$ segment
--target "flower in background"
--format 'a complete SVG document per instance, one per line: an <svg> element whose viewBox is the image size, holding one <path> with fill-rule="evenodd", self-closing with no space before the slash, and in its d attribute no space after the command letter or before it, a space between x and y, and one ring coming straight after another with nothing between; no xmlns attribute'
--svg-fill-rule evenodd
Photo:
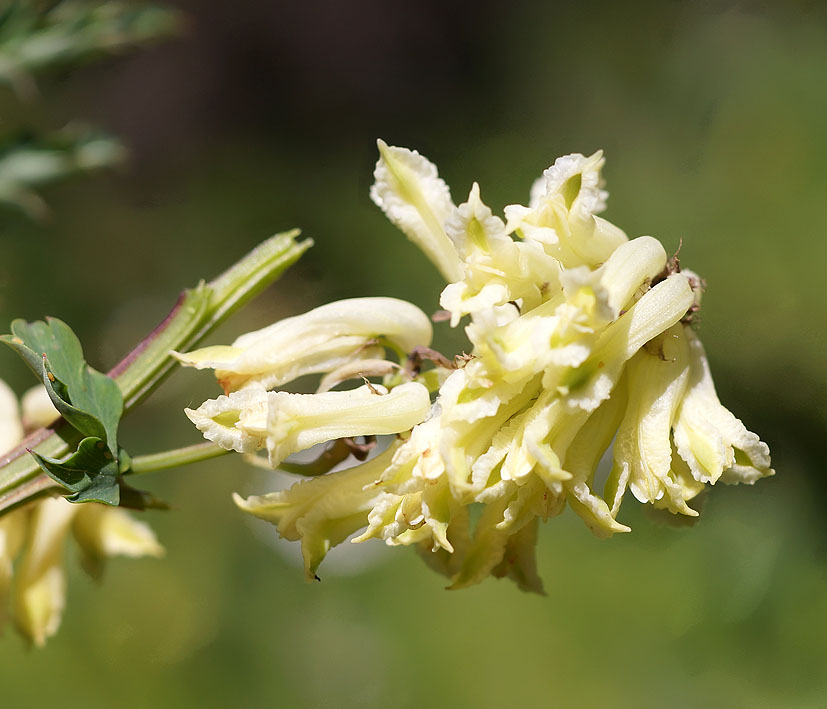
<svg viewBox="0 0 827 709"><path fill-rule="evenodd" d="M542 592L534 558L539 520L559 514L568 503L598 537L631 530L617 518L627 489L638 501L682 515L698 515L689 503L709 484L747 482L772 474L768 448L718 401L702 346L691 327L691 316L700 305L701 280L669 260L661 244L649 235L632 239L600 216L607 199L601 175L602 154L565 156L557 160L532 187L528 206L508 205L504 220L491 214L475 182L466 201L457 207L433 164L416 152L380 143L372 200L428 256L448 282L439 299L455 327L466 317L470 354L451 361L427 349L432 334L419 315L391 324L381 308L359 307L333 324L318 313L348 309L344 300L240 338L232 348L210 348L180 357L185 364L214 367L227 394L187 413L205 435L225 447L246 453L267 446L270 465L277 466L291 453L319 442L352 436L397 433L397 441L381 456L339 471L297 483L287 490L235 501L242 509L275 524L283 537L301 541L310 579L329 548L362 529L355 542L377 537L392 545L415 545L430 566L451 578L451 588L466 587L490 576L511 578L523 589ZM368 383L356 390L303 395L269 391L300 374L328 373L319 390L349 378L382 377L382 385ZM598 463L611 445L614 465L603 490L594 482ZM422 351L430 353L436 367L423 375L419 368ZM474 523L468 511L473 504L483 508ZM327 323L313 338L308 335L316 321ZM392 343L397 362L389 361L385 343ZM429 408L426 385L437 394ZM253 372L246 362L269 363ZM267 332L285 333L268 342Z"/></svg>
<svg viewBox="0 0 827 709"><path fill-rule="evenodd" d="M11 614L18 629L36 645L41 646L57 632L65 605L66 583L63 561L64 538L71 535L80 547L82 566L95 578L100 578L106 558L118 555L133 557L163 555L164 551L148 525L135 519L124 510L97 503L72 504L60 497L43 499L0 517L0 629L11 605ZM25 429L19 415L17 399L7 385L0 379L0 452L4 452L19 444ZM28 430L52 423L58 416L42 387L37 387L24 394L22 419Z"/></svg>

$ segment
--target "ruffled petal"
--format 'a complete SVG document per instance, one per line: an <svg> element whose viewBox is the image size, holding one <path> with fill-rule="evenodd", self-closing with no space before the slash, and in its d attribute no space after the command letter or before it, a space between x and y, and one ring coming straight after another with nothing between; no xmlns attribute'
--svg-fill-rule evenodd
<svg viewBox="0 0 827 709"><path fill-rule="evenodd" d="M690 377L688 387L678 413L674 429L674 439L678 452L687 464L696 480L713 484L720 479L728 483L744 482L751 484L762 477L773 475L768 446L755 434L747 430L743 423L721 404L716 392L702 344L695 334L687 327L686 332L690 353Z"/></svg>
<svg viewBox="0 0 827 709"><path fill-rule="evenodd" d="M251 388L238 391L206 401L197 409L184 409L185 414L206 438L213 441L223 448L242 453L253 453L264 446L267 434L267 417L270 400L267 391Z"/></svg>
<svg viewBox="0 0 827 709"><path fill-rule="evenodd" d="M449 189L443 180L439 178L436 167L416 151L390 146L380 140L376 141L381 155L374 172L375 181L370 193L372 200L399 229L424 252L448 282L458 281L462 276L461 264L454 246L445 232L445 224L455 209Z"/></svg>

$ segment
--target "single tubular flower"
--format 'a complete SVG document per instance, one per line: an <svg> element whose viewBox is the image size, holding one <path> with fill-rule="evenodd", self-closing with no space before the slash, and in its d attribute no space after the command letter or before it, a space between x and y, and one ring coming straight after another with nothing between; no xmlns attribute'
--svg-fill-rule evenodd
<svg viewBox="0 0 827 709"><path fill-rule="evenodd" d="M568 503L598 537L631 531L618 517L626 491L639 501L680 515L698 514L688 503L715 481L751 483L772 473L767 446L719 403L703 350L691 324L704 284L694 273L681 271L653 236L631 238L600 216L607 198L601 175L603 153L560 157L532 187L528 206L508 205L503 221L483 203L479 186L473 183L467 201L456 207L434 165L416 152L381 143L371 196L393 222L427 254L448 282L439 299L455 327L465 318L471 352L457 358L453 371L442 362L436 399L431 405L423 386L410 380L409 367L394 369L378 358L363 370L382 377L387 390L369 384L357 391L302 395L243 389L187 412L207 437L242 452L266 445L274 467L293 451L333 438L389 432L399 434L387 452L371 461L298 484L285 491L237 502L242 509L274 522L283 537L302 541L308 578L314 577L321 559L331 546L362 528L354 543L377 537L390 545L414 545L429 565L450 579L450 588L464 588L490 576L511 578L524 590L543 592L533 555L540 522L561 513ZM352 357L324 378L320 390L363 371ZM596 483L599 462L610 447L613 466L603 490ZM313 360L314 352L301 352L296 362ZM468 513L472 506L482 507L479 516Z"/></svg>
<svg viewBox="0 0 827 709"><path fill-rule="evenodd" d="M81 548L83 567L96 579L101 576L106 558L118 555L134 557L163 555L164 550L148 525L135 519L124 510L97 503L73 504L62 498L46 498L11 512L0 518L0 630L3 626L10 603L12 616L19 630L37 646L41 646L58 631L65 603L66 583L63 561L64 542L67 536L73 536ZM0 453L16 445L22 437L23 427L20 422L17 400L4 382L0 379L0 438L6 447ZM57 417L57 412L46 404L39 387L28 392L23 399L23 420L33 425L46 425Z"/></svg>
<svg viewBox="0 0 827 709"><path fill-rule="evenodd" d="M226 448L239 452L252 453L266 445L271 466L276 467L291 454L334 439L358 436L387 435L408 430L424 419L431 404L427 387L415 382L409 382L387 391L382 387L368 384L351 391L333 391L316 394L294 394L286 392L267 392L256 389L246 389L208 401L196 410L185 409L186 413L207 438Z"/></svg>
<svg viewBox="0 0 827 709"><path fill-rule="evenodd" d="M367 384L354 390L305 395L282 392L271 393L270 406L266 423L268 452L270 463L274 468L289 455L317 444L339 438L396 434L410 429L425 418L430 407L430 397L427 388L417 382L408 382L385 392L383 387Z"/></svg>
<svg viewBox="0 0 827 709"><path fill-rule="evenodd" d="M186 354L172 353L182 364L200 369L213 368L226 393L248 387L268 389L279 386L305 375L332 371L359 361L381 358L387 346L406 353L418 345L430 345L432 329L429 319L421 310L407 302L392 298L354 298L324 305L301 315L285 319L263 329L242 335L230 346L210 346Z"/></svg>

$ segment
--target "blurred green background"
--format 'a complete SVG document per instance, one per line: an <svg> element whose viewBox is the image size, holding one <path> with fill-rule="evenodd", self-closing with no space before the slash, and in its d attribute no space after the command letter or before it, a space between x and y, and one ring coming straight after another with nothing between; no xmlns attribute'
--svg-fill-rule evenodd
<svg viewBox="0 0 827 709"><path fill-rule="evenodd" d="M93 364L107 369L167 312L181 287L213 275L271 233L299 225L317 244L285 278L212 338L215 343L337 297L395 295L435 311L441 283L438 274L368 200L377 137L419 150L437 163L459 203L475 179L492 208L526 200L530 184L559 154L605 149L610 219L632 235L653 234L665 244L708 281L700 327L722 400L770 445L777 476L750 488L715 488L695 528L667 528L630 502L622 515L634 533L598 541L570 511L541 528L538 563L549 595L535 598L494 579L467 591L449 592L409 549L378 553L358 573L330 564L321 584L305 585L300 569L233 507L230 492L266 490L266 481L229 458L141 481L174 504L174 512L147 514L169 552L165 561L113 561L100 589L82 575L67 548L70 571L68 607L59 635L36 653L11 632L0 642L0 690L3 707L413 707L424 706L827 707L827 524L823 509L826 486L821 448L827 436L825 264L827 260L827 8L820 2L512 2L337 3L188 0L175 3L189 18L181 37L125 57L52 76L40 87L53 128L79 115L121 135L133 154L123 171L70 180L44 191L53 214L41 225L9 212L0 215L0 322L55 314L75 327ZM126 448L137 454L198 439L180 410L216 393L208 374L180 372L123 425ZM3 350L0 371L19 392L31 385L21 365ZM462 349L462 338L441 324L436 343L450 353Z"/></svg>

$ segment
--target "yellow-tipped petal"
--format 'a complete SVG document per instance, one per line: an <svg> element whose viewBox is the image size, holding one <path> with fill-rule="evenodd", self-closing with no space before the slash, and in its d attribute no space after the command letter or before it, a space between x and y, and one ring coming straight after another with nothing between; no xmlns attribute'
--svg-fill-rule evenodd
<svg viewBox="0 0 827 709"><path fill-rule="evenodd" d="M493 215L491 209L481 201L479 185L474 182L467 201L459 206L451 215L446 223L445 230L463 260L467 261L480 253L485 254L493 252L497 246L506 246L514 242L506 235L504 222Z"/></svg>
<svg viewBox="0 0 827 709"><path fill-rule="evenodd" d="M676 323L684 316L695 299L688 278L676 272L645 293L630 309L604 330L594 347L592 355L580 366L571 370L561 382L567 394L569 404L591 412L609 396L627 361L645 344Z"/></svg>
<svg viewBox="0 0 827 709"><path fill-rule="evenodd" d="M632 298L641 288L648 289L649 281L661 272L665 266L667 257L663 246L655 239L649 236L642 236L620 245L603 265L593 272L592 277L595 284L595 291L600 294L600 301L606 305L606 320L615 320L621 312L632 304Z"/></svg>

